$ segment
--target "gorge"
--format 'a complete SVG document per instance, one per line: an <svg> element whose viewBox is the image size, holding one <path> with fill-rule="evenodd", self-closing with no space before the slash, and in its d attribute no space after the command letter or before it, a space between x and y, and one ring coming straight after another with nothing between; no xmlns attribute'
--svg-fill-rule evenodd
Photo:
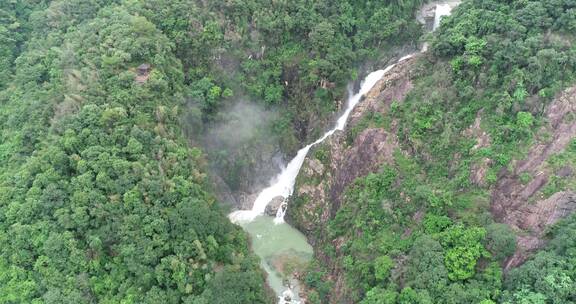
<svg viewBox="0 0 576 304"><path fill-rule="evenodd" d="M0 304L439 304L576 304L576 2L572 0L313 0L15 0L0 2L0 288Z"/></svg>
<svg viewBox="0 0 576 304"><path fill-rule="evenodd" d="M278 175L271 180L271 185L260 192L253 203L251 210L237 210L228 215L233 223L239 224L251 235L254 252L262 259L261 265L268 274L268 282L278 295L280 304L300 304L298 277L294 275L305 270L296 268L292 273L285 271L285 264L294 261L302 267L311 260L312 249L300 232L285 223L284 217L289 206L288 202L294 190L295 183L301 168L311 148L327 139L335 133L344 130L350 115L358 103L360 103L371 90L378 81L398 64L413 57L414 53L402 57L395 63L388 66L383 69L369 73L361 83L358 93L353 93L351 89L348 90L348 99L345 110L338 118L334 127L312 143L299 150L296 155L282 170ZM433 21L431 31L436 30L440 25L441 18L448 15L460 2L456 1L443 2L438 0L420 9L419 16L425 24L424 10L428 11L428 18ZM265 212L268 206L274 199L283 201L277 206L276 216L272 220ZM277 257L280 261L274 261ZM424 46L423 51L427 51Z"/></svg>
<svg viewBox="0 0 576 304"><path fill-rule="evenodd" d="M350 93L349 100L345 111L338 119L335 127L324 134L321 138L299 150L295 158L291 160L278 176L273 179L270 186L261 191L254 203L252 210L236 211L228 215L232 222L241 224L251 235L255 245L254 252L261 257L264 269L269 273L269 281L279 295L280 303L291 303L289 299L293 299L295 303L300 303L289 286L286 291L284 286L280 287L278 281L281 276L281 270L269 263L272 254L280 255L284 254L286 259L305 257L300 263L305 264L310 258L311 248L305 241L303 236L284 222L285 208L279 207L276 217L270 222L264 214L267 206L274 198L280 196L284 200L288 199L293 192L296 179L309 150L315 145L321 143L335 132L340 131L345 128L348 117L354 108L364 96L385 73L394 67L394 63L384 69L370 73L363 81L359 92L355 94ZM275 227L269 227L272 223L276 225L280 225L285 228L281 231ZM397 61L401 62L412 56L408 55ZM290 284L298 286L293 279ZM261 243L265 244L262 246L255 246ZM295 242L291 243L294 238Z"/></svg>

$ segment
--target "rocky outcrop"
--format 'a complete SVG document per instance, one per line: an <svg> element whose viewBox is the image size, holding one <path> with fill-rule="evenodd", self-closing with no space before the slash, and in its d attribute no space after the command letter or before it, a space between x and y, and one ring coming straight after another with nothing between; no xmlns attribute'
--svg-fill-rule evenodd
<svg viewBox="0 0 576 304"><path fill-rule="evenodd" d="M476 144L472 148L472 150L477 150L483 148L490 147L491 139L488 133L482 129L481 125L482 121L482 116L483 112L482 110L477 113L476 119L473 124L468 128L464 131L462 135L468 138L476 140ZM477 161L471 164L470 173L470 181L474 184L481 187L487 187L486 175L490 167L494 162L489 158L484 157Z"/></svg>
<svg viewBox="0 0 576 304"><path fill-rule="evenodd" d="M305 161L296 184L295 192L290 203L287 220L307 235L313 246L317 249L329 244L336 250L329 255L320 250L315 251L316 256L328 270L327 279L334 283L330 298L330 303L351 303L350 296L353 292L347 288L342 265L338 263L341 245L347 240L341 239L327 239L327 224L346 203L343 197L346 188L356 179L378 170L386 163L393 163L395 153L403 153L396 134L396 123L393 119L386 128L361 123L369 115L379 113L386 118L393 102L402 103L413 86L412 80L417 74L417 65L411 59L398 64L369 92L351 114L346 132L339 132L311 151ZM470 181L478 187L491 191L490 208L495 220L510 225L518 232L518 251L507 261L506 268L518 266L535 250L542 247L546 242L544 236L547 227L576 211L576 189L544 194L542 190L554 177L573 177L576 169L568 165L553 169L549 164L550 157L564 150L576 136L576 87L565 91L548 106L545 115L548 124L538 132L535 143L523 160L513 161L510 173L504 169L497 177L497 183L491 186L485 177L495 161L487 157L479 157L470 164ZM490 147L492 143L490 136L482 127L482 110L472 124L461 133L462 137L476 141L472 149L477 150ZM414 221L420 221L423 213L419 212L412 217ZM412 233L408 228L405 235ZM358 130L358 126L364 126L362 130Z"/></svg>
<svg viewBox="0 0 576 304"><path fill-rule="evenodd" d="M426 31L432 31L434 27L434 23L436 16L436 10L438 4L445 4L449 5L451 9L455 8L457 6L461 3L461 0L448 0L446 1L434 1L430 3L424 4L417 13L416 16L417 21L421 23L424 27Z"/></svg>
<svg viewBox="0 0 576 304"><path fill-rule="evenodd" d="M298 226L303 232L310 234L319 227L323 227L326 222L335 216L341 205L341 198L346 186L351 184L355 179L376 171L385 163L391 163L393 159L393 154L398 148L397 137L382 129L365 129L357 138L352 146L348 146L344 143L346 139L344 134L339 134L328 140L322 147L329 149L331 157L328 164L324 165L317 159L308 157L305 161L297 183L296 196L305 199L306 203L298 213L302 216L298 222Z"/></svg>
<svg viewBox="0 0 576 304"><path fill-rule="evenodd" d="M408 93L413 87L412 78L417 71L413 64L419 55L399 63L392 69L378 82L374 86L365 96L363 100L355 107L349 118L348 129L356 125L363 116L371 112L377 112L385 114L389 109L393 101L402 102Z"/></svg>
<svg viewBox="0 0 576 304"><path fill-rule="evenodd" d="M285 198L281 196L276 196L278 197L273 198L267 206L266 205L265 213L270 216L276 216L277 213L279 208L286 208L282 206L285 202Z"/></svg>
<svg viewBox="0 0 576 304"><path fill-rule="evenodd" d="M351 145L348 145L346 132L338 132L314 149L305 160L296 184L295 195L295 200L304 200L305 204L291 204L289 211L289 219L314 242L314 236L312 232L323 228L325 223L334 216L340 207L342 194L346 186L350 184L357 178L376 171L385 163L392 161L393 154L398 148L398 139L394 133L380 128L368 128L360 132ZM376 112L386 115L392 102L402 102L412 87L411 79L415 73L414 62L417 58L411 58L398 64L383 77L365 96L352 112L349 119L347 130L355 127L365 115ZM315 157L320 149L322 161Z"/></svg>
<svg viewBox="0 0 576 304"><path fill-rule="evenodd" d="M550 157L564 150L576 136L576 120L573 116L576 111L576 86L565 91L553 101L546 111L547 125L539 132L547 136L541 136L531 148L529 153L523 160L517 161L513 164L514 170L502 173L492 192L491 212L497 220L508 224L520 232L518 240L518 251L507 261L506 268L514 267L522 263L531 252L539 248L544 244L543 237L546 227L555 223L576 210L576 188L569 191L558 192L548 197L541 191L553 176L571 176L573 168L563 167L555 172L548 164Z"/></svg>
<svg viewBox="0 0 576 304"><path fill-rule="evenodd" d="M253 193L239 192L237 195L238 199L236 204L239 208L241 210L250 210L252 207L253 203L257 197L258 195L257 193Z"/></svg>
<svg viewBox="0 0 576 304"><path fill-rule="evenodd" d="M357 178L368 174L377 170L385 163L392 163L394 151L398 149L398 141L395 135L388 132L382 129L366 129L356 138L353 145L343 151L334 151L333 154L339 157L332 158L338 163L335 167L333 183L330 188L330 199L334 204L333 211L337 210L340 206L342 194L346 187L351 184ZM343 147L342 143L332 145L333 150L339 150L333 147Z"/></svg>

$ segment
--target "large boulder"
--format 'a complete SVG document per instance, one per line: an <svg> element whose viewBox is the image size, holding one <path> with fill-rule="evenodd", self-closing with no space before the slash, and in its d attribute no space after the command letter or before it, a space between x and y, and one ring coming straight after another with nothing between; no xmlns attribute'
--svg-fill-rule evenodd
<svg viewBox="0 0 576 304"><path fill-rule="evenodd" d="M266 206L265 213L268 215L272 216L276 216L278 209L281 208L282 204L285 202L285 198L281 196L276 196L278 197L273 198L271 202Z"/></svg>

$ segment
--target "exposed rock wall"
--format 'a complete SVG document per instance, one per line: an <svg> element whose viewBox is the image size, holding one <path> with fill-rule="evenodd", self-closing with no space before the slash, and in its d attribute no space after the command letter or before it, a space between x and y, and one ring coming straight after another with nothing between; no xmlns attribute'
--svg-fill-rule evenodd
<svg viewBox="0 0 576 304"><path fill-rule="evenodd" d="M346 131L335 134L308 154L296 184L295 192L289 207L287 220L307 235L315 249L316 258L321 261L328 271L327 279L334 283L330 299L330 303L352 303L350 295L354 292L347 288L343 270L338 262L341 245L347 240L339 239L328 239L327 224L346 203L343 199L344 189L357 178L378 170L384 163L393 163L394 153L404 153L397 137L396 122L392 119L386 128L370 126L358 131L364 118L375 113L387 116L393 102L402 103L413 86L413 80L418 72L417 57L397 64L364 98L351 114ZM566 167L552 169L548 164L548 158L564 150L576 136L576 87L563 91L546 109L546 126L539 131L535 142L525 159L513 161L511 173L504 170L499 174L496 184L490 186L486 179L486 173L494 161L486 157L471 165L470 179L472 183L491 192L491 211L495 220L509 225L516 230L518 237L518 251L507 261L506 268L514 267L522 263L532 251L542 247L545 243L544 235L547 227L576 211L576 189L569 189L546 196L541 191L552 176L574 176L576 168ZM477 140L474 149L490 148L492 139L482 127L482 110L472 125L461 133L463 137ZM330 256L321 250L324 244L330 244L337 252ZM521 177L527 175L533 177L528 182ZM356 133L351 133L356 128Z"/></svg>
<svg viewBox="0 0 576 304"><path fill-rule="evenodd" d="M346 186L352 183L355 179L376 171L385 163L392 163L394 151L399 151L398 140L394 131L388 131L382 128L366 128L358 133L351 144L347 139L347 132L339 132L311 151L305 161L297 181L294 195L288 211L288 221L306 234L315 248L321 248L322 243L329 242L338 250L343 240L325 240L327 222L333 218L343 203L342 196ZM347 128L348 131L357 125L365 115L376 112L386 115L392 102L402 102L412 87L412 78L416 69L414 64L416 57L398 64L378 82L351 114ZM332 257L327 256L320 250L316 250L316 255L319 260L323 261L329 270L330 280L335 283L331 299L331 303L351 303L347 296L349 292L345 283L344 272Z"/></svg>
<svg viewBox="0 0 576 304"><path fill-rule="evenodd" d="M384 163L391 161L393 152L398 148L398 141L395 135L381 128L369 128L360 132L351 145L348 145L346 132L338 132L312 151L305 160L296 184L295 197L300 199L305 198L307 202L302 208L290 213L293 222L305 232L309 233L323 226L336 212L340 208L341 196L346 186L359 177L375 171ZM414 72L414 64L415 58L401 62L388 73L367 93L362 101L352 112L346 129L349 130L358 124L363 116L371 112L377 112L386 115L393 101L401 102L412 87L411 78ZM316 157L318 149L324 154L321 161Z"/></svg>
<svg viewBox="0 0 576 304"><path fill-rule="evenodd" d="M541 190L549 181L552 176L567 176L573 174L573 168L564 167L554 172L547 163L551 156L564 150L576 135L576 120L574 116L576 112L576 86L564 91L550 105L546 111L547 124L539 133L547 136L540 136L531 148L526 158L515 162L512 172L502 173L492 192L492 199L491 210L496 220L506 223L518 230L518 249L514 256L509 259L506 268L514 267L520 264L528 257L529 253L541 247L545 243L542 239L546 228L559 220L576 211L576 189L569 189L565 191L556 193L549 197L545 197ZM526 176L532 179L523 183L521 176Z"/></svg>

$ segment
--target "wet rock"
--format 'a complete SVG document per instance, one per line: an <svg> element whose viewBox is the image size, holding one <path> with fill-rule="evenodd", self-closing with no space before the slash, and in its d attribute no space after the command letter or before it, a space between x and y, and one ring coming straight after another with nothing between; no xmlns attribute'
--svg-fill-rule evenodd
<svg viewBox="0 0 576 304"><path fill-rule="evenodd" d="M278 209L282 207L282 205L285 201L285 198L281 196L276 196L278 197L273 198L271 202L266 206L265 213L268 215L272 216L276 216Z"/></svg>
<svg viewBox="0 0 576 304"><path fill-rule="evenodd" d="M417 20L423 25L424 25L427 31L432 31L435 17L436 7L435 5L427 5L418 11L417 16Z"/></svg>
<svg viewBox="0 0 576 304"><path fill-rule="evenodd" d="M349 121L350 126L357 124L363 116L370 112L379 112L385 114L388 110L392 102L402 102L408 93L413 87L412 78L414 63L418 56L414 56L397 64L394 68L384 75L382 79L377 82L371 90L362 97L362 101L355 107L350 116Z"/></svg>
<svg viewBox="0 0 576 304"><path fill-rule="evenodd" d="M281 297L281 299L280 303L283 304L287 304L292 303L293 296L293 292L289 289L285 291L284 291Z"/></svg>
<svg viewBox="0 0 576 304"><path fill-rule="evenodd" d="M305 160L296 184L294 196L294 203L289 208L287 221L305 234L312 245L320 249L323 244L330 243L336 250L337 257L341 252L341 247L347 241L343 239L326 240L321 238L326 235L326 223L331 220L346 201L343 197L344 189L357 178L379 170L386 163L392 163L394 159L394 154L401 149L393 125L390 129L378 128L368 128L360 131L351 144L348 140L347 131L337 132L314 149L324 149L326 157L321 162L314 158L312 152ZM351 114L346 130L353 128L367 115L376 112L387 116L392 102L402 103L413 85L411 79L415 69L413 64L416 58L405 60L394 67L365 95L364 100L355 107ZM331 303L354 303L347 297L354 292L346 284L345 271L340 268L336 258L326 255L319 249L317 256L331 271L329 275L334 285L332 289Z"/></svg>
<svg viewBox="0 0 576 304"><path fill-rule="evenodd" d="M449 5L451 9L455 8L457 6L461 3L461 0L448 0L444 1L434 1L426 4L421 7L416 14L416 20L424 26L426 31L433 31L434 27L434 23L436 15L437 5L441 4L445 4Z"/></svg>
<svg viewBox="0 0 576 304"><path fill-rule="evenodd" d="M356 178L375 171L379 169L383 163L388 163L392 161L394 152L398 149L398 141L393 130L385 130L381 128L372 128L361 131L350 147L346 140L346 132L337 132L315 149L326 149L327 159L321 162L313 157L306 157L297 183L296 196L306 201L301 206L297 213L300 218L296 220L298 227L301 231L310 232L326 223L339 207L340 198L345 187ZM365 94L361 102L355 107L350 116L347 130L358 124L365 115L376 112L387 115L392 103L397 102L401 104L413 86L412 79L415 70L414 63L416 56L399 63L393 68Z"/></svg>

